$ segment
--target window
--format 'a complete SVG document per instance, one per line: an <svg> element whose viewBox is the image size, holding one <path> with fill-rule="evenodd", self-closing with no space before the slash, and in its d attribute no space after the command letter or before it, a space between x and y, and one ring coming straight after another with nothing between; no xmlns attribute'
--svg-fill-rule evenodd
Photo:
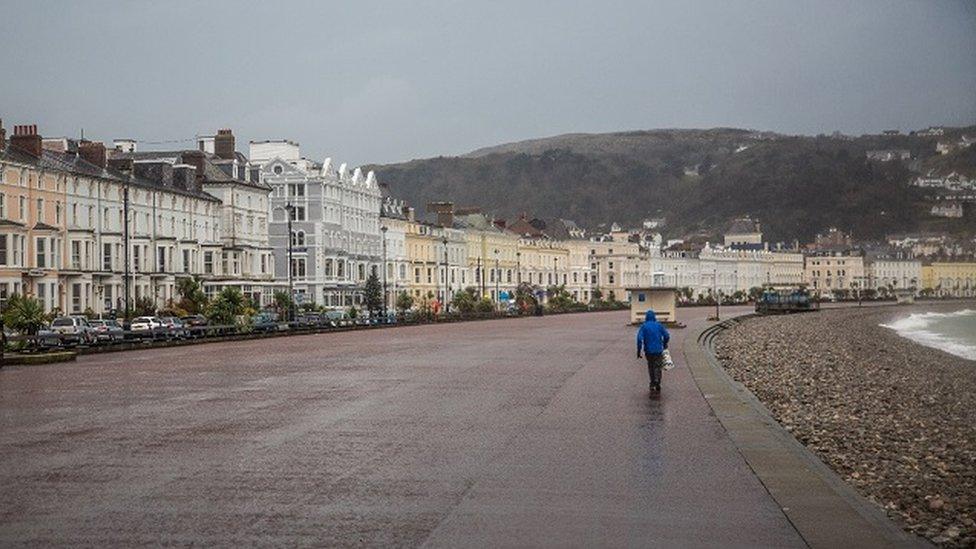
<svg viewBox="0 0 976 549"><path fill-rule="evenodd" d="M183 272L187 273L191 272L191 254L189 249L185 249L182 251L183 261ZM263 264L262 267L263 270Z"/></svg>
<svg viewBox="0 0 976 549"><path fill-rule="evenodd" d="M74 240L71 243L71 268L77 270L81 269L81 242Z"/></svg>
<svg viewBox="0 0 976 549"><path fill-rule="evenodd" d="M292 221L306 221L306 210L304 206L293 206L290 210L290 216Z"/></svg>
<svg viewBox="0 0 976 549"><path fill-rule="evenodd" d="M72 311L77 313L81 311L82 285L79 283L73 283L72 286Z"/></svg>
<svg viewBox="0 0 976 549"><path fill-rule="evenodd" d="M341 260L338 260L336 264L337 276L339 278L344 278L345 276L345 261Z"/></svg>
<svg viewBox="0 0 976 549"><path fill-rule="evenodd" d="M0 192L0 218L7 218L6 207L6 202L5 193Z"/></svg>
<svg viewBox="0 0 976 549"><path fill-rule="evenodd" d="M203 269L205 274L213 274L214 260L212 251L204 251L204 267Z"/></svg>
<svg viewBox="0 0 976 549"><path fill-rule="evenodd" d="M334 272L334 261L331 259L326 259L324 269L324 277L332 277Z"/></svg>
<svg viewBox="0 0 976 549"><path fill-rule="evenodd" d="M283 171L283 167L281 165L277 165L273 167L273 173L277 175L281 175Z"/></svg>
<svg viewBox="0 0 976 549"><path fill-rule="evenodd" d="M133 261L132 262L134 272L141 270L141 263L140 246L134 246L132 252L133 252L132 257Z"/></svg>
<svg viewBox="0 0 976 549"><path fill-rule="evenodd" d="M419 267L415 268L415 283L419 284L421 280L421 270Z"/></svg>
<svg viewBox="0 0 976 549"><path fill-rule="evenodd" d="M301 230L296 231L292 231L291 236L291 246L296 247L296 246L300 247L305 246L305 232Z"/></svg>
<svg viewBox="0 0 976 549"><path fill-rule="evenodd" d="M112 250L112 243L103 243L103 271L113 271Z"/></svg>
<svg viewBox="0 0 976 549"><path fill-rule="evenodd" d="M7 265L8 257L8 240L7 235L0 235L0 265Z"/></svg>
<svg viewBox="0 0 976 549"><path fill-rule="evenodd" d="M291 262L291 272L293 277L298 278L304 278L306 275L306 258L293 258Z"/></svg>
<svg viewBox="0 0 976 549"><path fill-rule="evenodd" d="M163 247L157 247L157 270L161 272L166 271L166 249Z"/></svg>
<svg viewBox="0 0 976 549"><path fill-rule="evenodd" d="M36 240L36 268L46 268L46 253L45 249L47 240L44 238L38 237Z"/></svg>
<svg viewBox="0 0 976 549"><path fill-rule="evenodd" d="M358 279L363 281L366 277L365 265L361 263L358 266Z"/></svg>
<svg viewBox="0 0 976 549"><path fill-rule="evenodd" d="M288 185L288 197L305 197L306 191L306 185L303 183L292 183Z"/></svg>
<svg viewBox="0 0 976 549"><path fill-rule="evenodd" d="M43 218L44 206L44 201L41 197L36 200L36 215L35 222L41 222Z"/></svg>

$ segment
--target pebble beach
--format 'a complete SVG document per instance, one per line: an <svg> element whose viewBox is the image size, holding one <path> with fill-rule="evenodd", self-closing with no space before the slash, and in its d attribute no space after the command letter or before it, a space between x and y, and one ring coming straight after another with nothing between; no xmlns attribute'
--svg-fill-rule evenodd
<svg viewBox="0 0 976 549"><path fill-rule="evenodd" d="M783 426L859 492L885 509L889 516L907 530L947 547L976 547L976 362L917 344L880 325L915 312L945 312L976 307L971 301L893 306L832 309L797 315L751 318L722 333L716 341L716 354L732 377L749 388Z"/></svg>

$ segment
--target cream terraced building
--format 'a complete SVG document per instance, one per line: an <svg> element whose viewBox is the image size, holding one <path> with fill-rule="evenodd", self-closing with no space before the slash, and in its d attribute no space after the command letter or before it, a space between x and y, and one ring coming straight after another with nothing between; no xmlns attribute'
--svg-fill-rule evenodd
<svg viewBox="0 0 976 549"><path fill-rule="evenodd" d="M168 166L165 180L153 180L137 166L121 170L109 165L107 152L101 143L81 142L75 151L61 152L45 150L34 126L19 126L9 142L0 142L0 301L15 293L36 297L47 311L106 313L123 308L125 280L125 225L128 229L130 305L140 298L151 299L158 308L175 298L175 281L182 276L199 276L206 279L220 274L221 234L221 201L201 190L194 166Z"/></svg>

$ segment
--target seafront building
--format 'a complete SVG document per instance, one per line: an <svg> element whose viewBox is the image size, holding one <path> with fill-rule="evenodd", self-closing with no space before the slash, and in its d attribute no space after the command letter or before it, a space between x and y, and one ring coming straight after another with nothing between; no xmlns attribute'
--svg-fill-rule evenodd
<svg viewBox="0 0 976 549"><path fill-rule="evenodd" d="M872 284L867 280L863 253L859 250L851 249L850 250L832 251L828 250L809 252L805 258L805 279L813 293L820 296L842 295L855 290L870 288Z"/></svg>
<svg viewBox="0 0 976 549"><path fill-rule="evenodd" d="M940 297L976 297L976 262L932 262L921 267L922 288L930 291Z"/></svg>
<svg viewBox="0 0 976 549"><path fill-rule="evenodd" d="M382 237L380 227L381 191L373 173L363 174L359 167L350 172L346 164L335 166L329 158L320 163L301 156L299 144L288 140L251 141L249 151L250 163L258 167L261 180L271 187L269 234L269 242L274 252L274 273L278 280L292 279L296 303L313 304L332 309L343 309L362 306L365 283L371 273L379 274L382 250Z"/></svg>
<svg viewBox="0 0 976 549"><path fill-rule="evenodd" d="M37 298L46 312L57 311L68 313L109 313L123 308L127 284L130 307L145 299L159 308L175 299L175 281L181 276L199 276L206 279L220 274L221 234L221 201L202 190L201 177L194 166L167 164L157 170L142 164L112 167L104 144L84 141L70 144L65 151L45 149L36 126L17 126L8 144L0 128L0 270L0 300L17 293ZM209 266L206 261L207 256L215 259Z"/></svg>
<svg viewBox="0 0 976 549"><path fill-rule="evenodd" d="M922 277L922 262L917 259L904 258L886 254L877 255L868 253L866 267L867 287L881 294L889 294L899 290L910 290L915 294L921 289Z"/></svg>
<svg viewBox="0 0 976 549"><path fill-rule="evenodd" d="M109 152L110 164L123 173L150 175L164 183L171 171L192 168L201 191L217 199L220 205L218 226L219 248L202 250L202 257L184 245L177 253L183 257L172 258L159 256L160 266L175 262L185 273L195 261L202 264L204 292L211 298L224 288L233 286L260 305L271 305L275 289L285 288L280 282L276 282L273 269L273 255L268 236L268 210L270 186L260 180L259 173L235 147L235 139L231 130L222 128L212 140L212 147L202 140L199 150L156 151L138 151L134 143L116 140L116 150ZM190 220L170 217L168 231L184 243L191 238ZM167 222L161 218L157 221L162 225Z"/></svg>

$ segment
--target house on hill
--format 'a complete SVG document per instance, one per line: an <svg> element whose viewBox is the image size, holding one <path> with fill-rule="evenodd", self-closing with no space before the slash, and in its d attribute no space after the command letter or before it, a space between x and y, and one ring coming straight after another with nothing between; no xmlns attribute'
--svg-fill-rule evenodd
<svg viewBox="0 0 976 549"><path fill-rule="evenodd" d="M758 221L753 220L748 217L735 219L724 233L724 243L726 247L736 249L763 249L761 226Z"/></svg>

